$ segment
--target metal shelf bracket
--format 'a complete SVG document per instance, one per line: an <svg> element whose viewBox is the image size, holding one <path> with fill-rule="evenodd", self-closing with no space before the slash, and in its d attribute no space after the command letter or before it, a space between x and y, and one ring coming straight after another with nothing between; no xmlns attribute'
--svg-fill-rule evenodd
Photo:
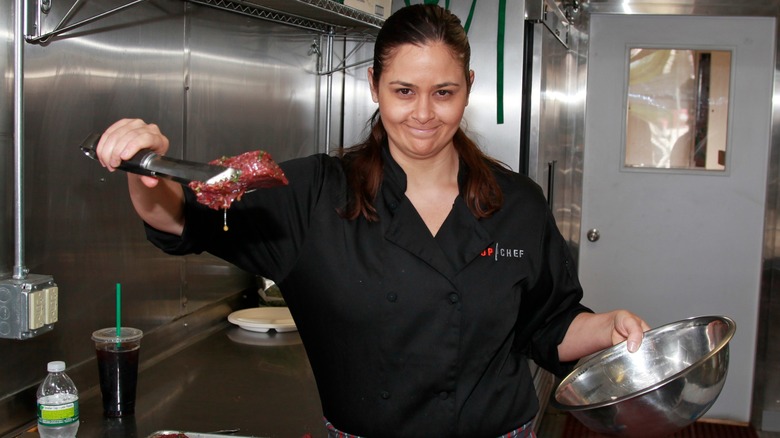
<svg viewBox="0 0 780 438"><path fill-rule="evenodd" d="M69 10L63 17L54 30L41 35L41 14L48 13L51 8L52 0L27 0L26 11L26 23L25 40L30 43L46 44L50 38L64 33L105 17L137 5L149 0L137 0L75 23L66 26L66 24L84 0L76 0Z"/></svg>
<svg viewBox="0 0 780 438"><path fill-rule="evenodd" d="M326 70L318 72L318 75L330 75L334 73L346 71L347 69L360 66L371 63L373 62L373 58L366 59L349 64L346 62L365 44L365 40L356 45L350 52L345 55L343 60L336 66Z"/></svg>

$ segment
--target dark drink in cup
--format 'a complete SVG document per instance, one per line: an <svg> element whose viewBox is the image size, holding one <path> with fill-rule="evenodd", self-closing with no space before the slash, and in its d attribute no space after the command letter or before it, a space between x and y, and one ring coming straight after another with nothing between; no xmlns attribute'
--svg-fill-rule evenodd
<svg viewBox="0 0 780 438"><path fill-rule="evenodd" d="M139 349L122 351L96 350L104 412L107 417L119 417L134 414L135 406Z"/></svg>
<svg viewBox="0 0 780 438"><path fill-rule="evenodd" d="M105 417L120 417L134 414L135 406L140 344L142 334L141 330L127 327L122 327L118 336L115 328L108 328L100 330L94 332L92 338L95 342L101 392Z"/></svg>

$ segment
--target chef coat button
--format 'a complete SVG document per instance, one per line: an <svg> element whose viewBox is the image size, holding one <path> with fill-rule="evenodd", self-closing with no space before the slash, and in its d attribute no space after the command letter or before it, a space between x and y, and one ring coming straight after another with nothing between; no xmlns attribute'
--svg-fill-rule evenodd
<svg viewBox="0 0 780 438"><path fill-rule="evenodd" d="M393 211L397 209L398 205L398 203L394 201L391 201L389 204L389 209Z"/></svg>
<svg viewBox="0 0 780 438"><path fill-rule="evenodd" d="M459 301L459 297L456 293L453 293L449 294L449 299L452 304L457 304Z"/></svg>
<svg viewBox="0 0 780 438"><path fill-rule="evenodd" d="M439 393L439 397L441 400L445 400L449 397L449 393L447 391L443 391Z"/></svg>
<svg viewBox="0 0 780 438"><path fill-rule="evenodd" d="M397 294L394 292L390 292L386 294L386 299L390 302L396 302L397 298Z"/></svg>
<svg viewBox="0 0 780 438"><path fill-rule="evenodd" d="M380 396L381 398L386 400L390 398L390 393L387 391L381 391Z"/></svg>

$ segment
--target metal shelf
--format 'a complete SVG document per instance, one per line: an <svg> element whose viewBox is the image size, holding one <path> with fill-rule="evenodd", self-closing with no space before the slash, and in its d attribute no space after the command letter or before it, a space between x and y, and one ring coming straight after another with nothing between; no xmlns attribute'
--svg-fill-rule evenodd
<svg viewBox="0 0 780 438"><path fill-rule="evenodd" d="M258 18L328 34L343 34L375 37L384 22L383 18L344 5L332 0L184 0L190 2ZM25 17L26 29L25 39L31 43L45 43L51 38L136 5L143 3L149 0L135 0L113 9L70 25L66 25L72 14L84 0L76 0L70 9L53 31L40 35L40 11L46 7L45 0L21 0L27 3L26 11L34 11Z"/></svg>
<svg viewBox="0 0 780 438"><path fill-rule="evenodd" d="M361 33L375 35L384 22L383 18L344 5L332 0L187 0L187 1L271 21L325 33L331 32L342 33Z"/></svg>

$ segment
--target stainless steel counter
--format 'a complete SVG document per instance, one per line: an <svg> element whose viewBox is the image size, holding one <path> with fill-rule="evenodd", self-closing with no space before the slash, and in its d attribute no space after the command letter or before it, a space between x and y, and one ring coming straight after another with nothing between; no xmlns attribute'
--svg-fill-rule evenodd
<svg viewBox="0 0 780 438"><path fill-rule="evenodd" d="M293 438L326 438L316 384L298 331L282 333L255 333L236 327L226 321L227 315L238 309L257 306L256 294L238 294L143 335L135 415L119 419L108 419L103 416L94 359L68 370L79 388L89 388L80 392L80 419L79 438L145 438L156 431L181 431L204 433L238 429L234 436ZM530 362L535 386L544 411L553 383L552 375ZM20 431L14 438L37 438L37 433ZM33 420L23 431L35 427ZM533 427L538 430L541 416Z"/></svg>
<svg viewBox="0 0 780 438"><path fill-rule="evenodd" d="M136 415L120 419L103 418L99 393L82 394L80 405L80 426L78 436L87 438L96 437L126 438L143 437L160 430L176 430L198 432L238 429L237 436L300 438L308 434L314 438L326 436L316 387L304 348L297 332L277 333L255 333L233 326L228 326L170 356L148 366L139 373Z"/></svg>

